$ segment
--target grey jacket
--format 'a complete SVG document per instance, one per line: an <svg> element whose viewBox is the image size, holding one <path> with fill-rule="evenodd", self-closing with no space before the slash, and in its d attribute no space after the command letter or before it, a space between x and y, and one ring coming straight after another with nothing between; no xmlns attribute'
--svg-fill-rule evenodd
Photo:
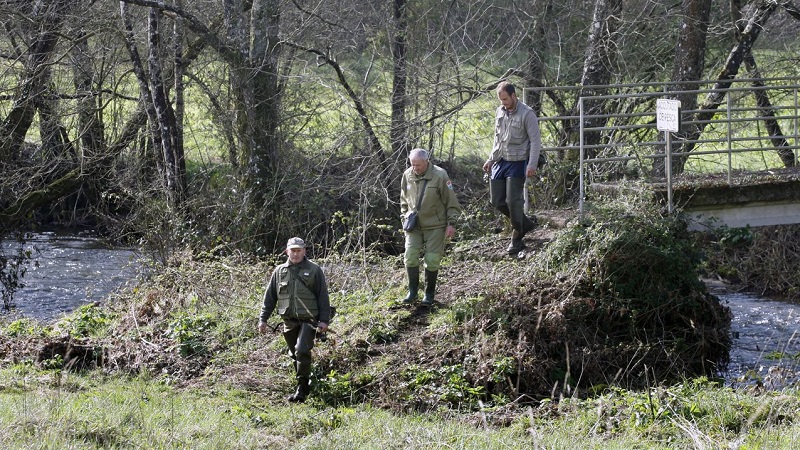
<svg viewBox="0 0 800 450"><path fill-rule="evenodd" d="M496 109L494 143L488 160L493 163L502 159L508 161L528 161L527 167L536 169L540 152L542 147L540 130L535 112L528 106L518 100L515 112L509 113L502 105Z"/></svg>

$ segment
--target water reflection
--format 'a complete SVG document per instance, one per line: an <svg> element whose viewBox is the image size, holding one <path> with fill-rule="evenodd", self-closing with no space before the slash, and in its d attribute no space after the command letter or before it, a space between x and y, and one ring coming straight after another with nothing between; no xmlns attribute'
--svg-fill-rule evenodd
<svg viewBox="0 0 800 450"><path fill-rule="evenodd" d="M32 261L23 279L24 287L18 290L14 296L15 311L25 316L49 321L84 304L102 300L110 293L136 278L141 267L139 254L133 249L110 246L105 240L87 235L62 234L50 232L32 235L25 243L25 248L31 250ZM3 247L7 254L14 254L19 247L18 243L3 241Z"/></svg>

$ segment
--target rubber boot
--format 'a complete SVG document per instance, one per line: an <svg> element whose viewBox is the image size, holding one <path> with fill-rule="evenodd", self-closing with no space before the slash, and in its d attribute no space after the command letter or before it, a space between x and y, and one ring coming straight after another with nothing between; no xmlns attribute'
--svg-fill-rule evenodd
<svg viewBox="0 0 800 450"><path fill-rule="evenodd" d="M419 282L419 277L420 273L419 266L414 267L407 267L408 285L408 292L405 298L400 301L405 304L409 304L417 300L418 296Z"/></svg>
<svg viewBox="0 0 800 450"><path fill-rule="evenodd" d="M309 379L302 377L298 377L298 383L296 392L288 397L288 401L294 403L300 403L304 402L309 394L310 390Z"/></svg>
<svg viewBox="0 0 800 450"><path fill-rule="evenodd" d="M524 213L524 186L525 180L521 178L508 178L507 195L510 215L509 217L513 230L510 244L507 249L508 255L514 255L525 249L524 236L536 227L537 221L528 217Z"/></svg>
<svg viewBox="0 0 800 450"><path fill-rule="evenodd" d="M507 198L509 213L509 217L512 227L517 233L517 237L521 239L527 233L535 229L537 225L537 221L535 217L532 219L525 215L524 210L524 186L525 180L521 178L508 178L507 194Z"/></svg>
<svg viewBox="0 0 800 450"><path fill-rule="evenodd" d="M517 254L526 248L524 241L515 230L512 234L511 242L507 248L507 253L510 255L515 255Z"/></svg>
<svg viewBox="0 0 800 450"><path fill-rule="evenodd" d="M435 294L438 271L431 271L425 270L425 294L423 299L421 303L424 306L431 306L434 304L434 300Z"/></svg>

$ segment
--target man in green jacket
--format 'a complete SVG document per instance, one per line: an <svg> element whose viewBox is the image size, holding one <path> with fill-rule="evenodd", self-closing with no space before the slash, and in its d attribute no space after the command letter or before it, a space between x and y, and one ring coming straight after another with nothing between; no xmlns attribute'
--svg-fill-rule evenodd
<svg viewBox="0 0 800 450"><path fill-rule="evenodd" d="M419 268L421 251L424 246L425 280L425 294L421 304L425 306L433 306L438 272L445 247L445 240L451 238L456 232L453 224L460 214L462 210L453 190L453 185L446 171L430 163L428 150L414 149L409 154L410 167L404 172L401 182L400 209L404 224L410 214L417 213L416 226L410 230L405 230L405 246L404 261L408 278L408 292L402 303L412 303L417 299L420 272Z"/></svg>
<svg viewBox="0 0 800 450"><path fill-rule="evenodd" d="M275 268L264 296L258 328L260 333L266 333L268 329L267 320L277 306L278 313L284 321L283 335L294 363L297 383L297 391L288 397L289 402L304 402L310 391L311 353L317 333L326 333L331 316L331 310L328 291L324 273L319 266L306 258L306 244L300 237L292 237L287 244L286 250L288 260Z"/></svg>

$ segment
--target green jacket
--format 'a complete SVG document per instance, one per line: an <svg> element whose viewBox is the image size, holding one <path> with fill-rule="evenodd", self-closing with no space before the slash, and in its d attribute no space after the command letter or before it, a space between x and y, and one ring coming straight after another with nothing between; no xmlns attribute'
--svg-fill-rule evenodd
<svg viewBox="0 0 800 450"><path fill-rule="evenodd" d="M321 268L306 257L299 264L293 264L287 262L276 267L272 275L263 299L263 303L260 318L265 323L277 305L278 313L283 319L314 320L329 323L331 316L331 311L327 286L324 274Z"/></svg>
<svg viewBox="0 0 800 450"><path fill-rule="evenodd" d="M427 170L421 175L416 175L412 168L408 168L403 174L401 182L400 209L402 218L406 217L409 212L415 210L418 199L426 179L428 181L422 203L419 209L417 221L419 229L423 230L443 228L449 224L453 225L461 213L462 209L455 195L452 182L445 170L429 162Z"/></svg>

